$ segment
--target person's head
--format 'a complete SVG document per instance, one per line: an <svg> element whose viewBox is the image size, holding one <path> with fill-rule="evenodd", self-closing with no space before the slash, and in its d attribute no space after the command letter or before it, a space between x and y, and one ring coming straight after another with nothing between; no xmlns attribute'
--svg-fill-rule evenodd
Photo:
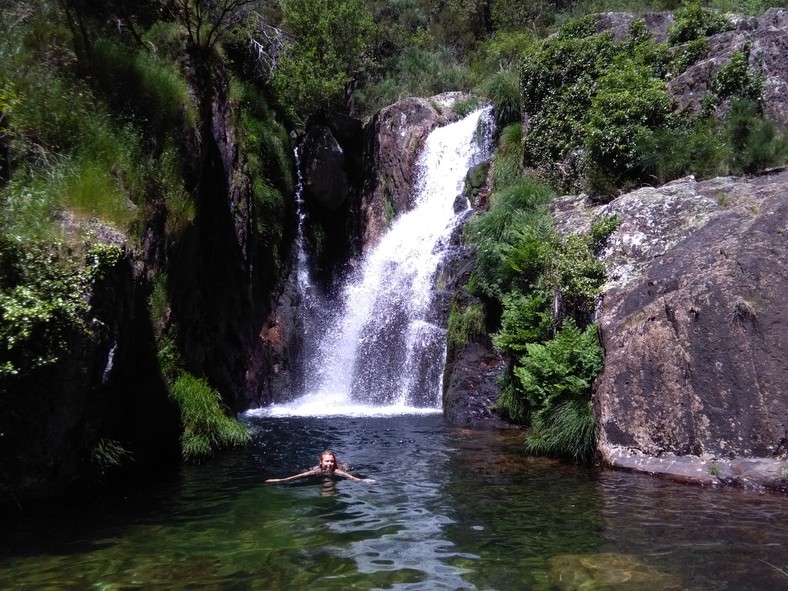
<svg viewBox="0 0 788 591"><path fill-rule="evenodd" d="M338 468L338 464L335 453L331 450L327 450L322 452L319 458L319 468L323 471L334 472Z"/></svg>

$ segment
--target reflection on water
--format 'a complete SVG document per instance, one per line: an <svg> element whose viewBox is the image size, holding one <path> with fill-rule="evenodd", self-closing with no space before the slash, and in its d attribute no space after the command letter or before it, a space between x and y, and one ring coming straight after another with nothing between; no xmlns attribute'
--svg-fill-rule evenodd
<svg viewBox="0 0 788 591"><path fill-rule="evenodd" d="M522 457L518 436L459 430L445 426L439 414L380 418L251 418L255 445L200 467L187 468L173 479L79 510L34 515L0 534L0 589L21 589L351 589L642 590L764 590L788 588L788 566L786 514L788 499L784 495L694 488L644 476L613 472L593 473L552 461ZM343 480L306 479L283 484L262 484L265 478L288 475L313 466L324 447L334 449L351 472L377 479L375 484Z"/></svg>

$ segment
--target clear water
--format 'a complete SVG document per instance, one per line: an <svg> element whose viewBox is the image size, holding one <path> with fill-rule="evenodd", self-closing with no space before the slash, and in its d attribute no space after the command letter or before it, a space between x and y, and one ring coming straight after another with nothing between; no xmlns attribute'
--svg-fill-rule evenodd
<svg viewBox="0 0 788 591"><path fill-rule="evenodd" d="M349 589L644 590L788 590L788 554L788 497L733 489L702 489L635 474L585 471L553 461L523 457L517 435L465 431L447 426L439 414L375 417L247 417L254 433L254 445L201 466L188 468L164 482L143 486L78 510L48 509L0 531L0 589L78 589L345 590ZM352 472L377 479L376 484L316 478L282 484L263 484L265 478L289 474L316 464L316 455L325 447L334 449Z"/></svg>

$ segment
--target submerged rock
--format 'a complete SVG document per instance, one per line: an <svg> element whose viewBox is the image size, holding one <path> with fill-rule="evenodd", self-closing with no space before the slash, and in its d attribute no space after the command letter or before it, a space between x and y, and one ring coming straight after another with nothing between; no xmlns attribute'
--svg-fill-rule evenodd
<svg viewBox="0 0 788 591"><path fill-rule="evenodd" d="M601 589L621 591L638 591L645 589L656 591L679 591L685 589L679 578L648 565L631 555L612 553L560 555L548 559L550 589L565 589L569 590L588 589Z"/></svg>

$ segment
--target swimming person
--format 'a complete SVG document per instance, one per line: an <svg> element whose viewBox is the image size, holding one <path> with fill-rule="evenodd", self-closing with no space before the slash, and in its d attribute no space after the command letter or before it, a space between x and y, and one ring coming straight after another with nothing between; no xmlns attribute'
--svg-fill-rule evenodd
<svg viewBox="0 0 788 591"><path fill-rule="evenodd" d="M330 450L325 450L319 457L319 465L305 472L284 478L276 479L268 479L264 481L268 483L289 481L303 477L320 474L329 476L338 475L354 480L366 482L375 482L375 480L370 478L359 478L340 468L335 453Z"/></svg>

